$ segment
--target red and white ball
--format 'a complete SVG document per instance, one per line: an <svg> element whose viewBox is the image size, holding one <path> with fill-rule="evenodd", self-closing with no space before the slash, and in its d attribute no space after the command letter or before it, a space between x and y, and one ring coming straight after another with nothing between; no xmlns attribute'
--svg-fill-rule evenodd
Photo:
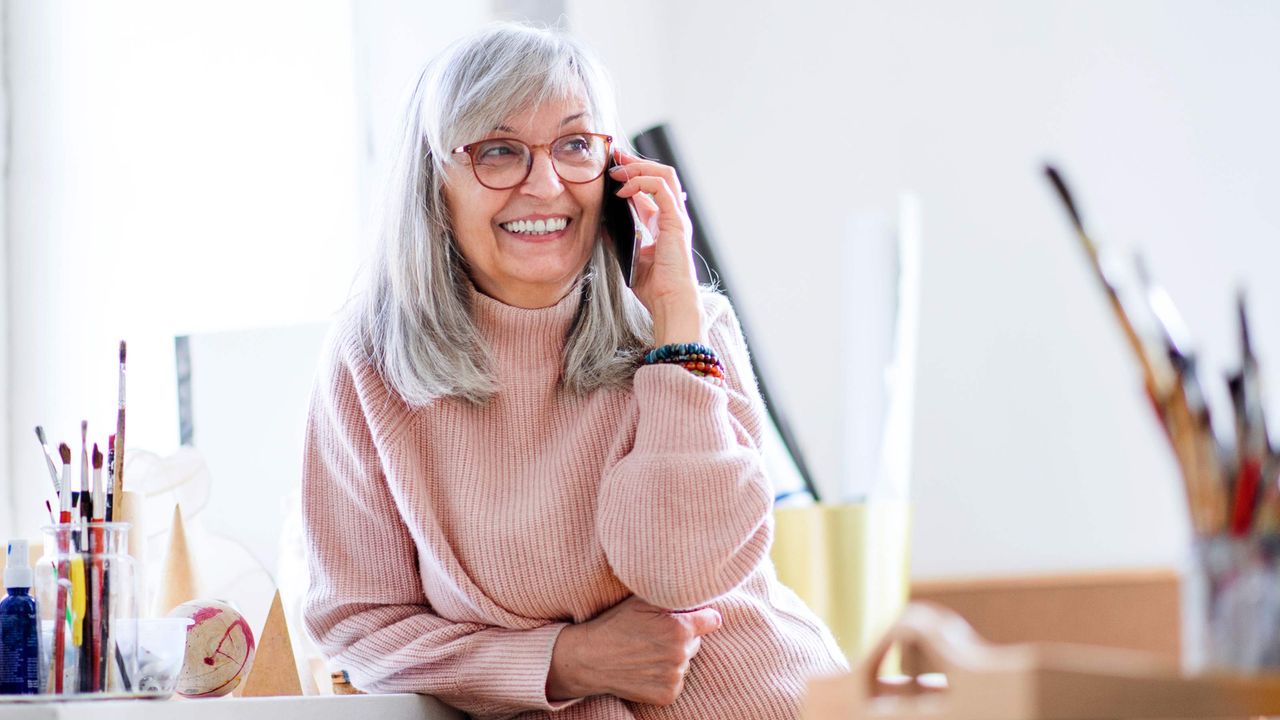
<svg viewBox="0 0 1280 720"><path fill-rule="evenodd" d="M232 692L248 675L255 652L255 642L253 633L243 615L230 604L216 600L191 600L176 607L168 613L168 617L186 617L194 621L187 633L185 656L176 691L185 698L218 697Z"/></svg>

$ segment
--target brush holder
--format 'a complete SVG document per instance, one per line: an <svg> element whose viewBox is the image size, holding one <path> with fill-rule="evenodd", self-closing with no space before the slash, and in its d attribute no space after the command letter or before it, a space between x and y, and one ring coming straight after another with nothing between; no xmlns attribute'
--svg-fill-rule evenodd
<svg viewBox="0 0 1280 720"><path fill-rule="evenodd" d="M1194 543L1190 567L1184 575L1182 612L1184 666L1191 672L1209 671L1239 673L1280 672L1280 535L1267 534L1247 537L1217 536L1198 538Z"/></svg>
<svg viewBox="0 0 1280 720"><path fill-rule="evenodd" d="M128 523L111 522L56 524L43 528L45 553L34 569L36 594L41 618L41 691L53 694L135 694L137 658L133 648L137 648L138 588L137 565L128 553Z"/></svg>

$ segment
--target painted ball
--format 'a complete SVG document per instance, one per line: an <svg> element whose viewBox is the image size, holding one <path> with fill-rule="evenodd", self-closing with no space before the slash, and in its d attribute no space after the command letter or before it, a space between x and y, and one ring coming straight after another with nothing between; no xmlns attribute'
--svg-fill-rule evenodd
<svg viewBox="0 0 1280 720"><path fill-rule="evenodd" d="M230 604L216 600L192 600L175 607L167 616L190 618L194 623L188 627L184 660L176 691L186 698L218 697L230 693L247 677L255 653L255 642L253 633L243 615Z"/></svg>

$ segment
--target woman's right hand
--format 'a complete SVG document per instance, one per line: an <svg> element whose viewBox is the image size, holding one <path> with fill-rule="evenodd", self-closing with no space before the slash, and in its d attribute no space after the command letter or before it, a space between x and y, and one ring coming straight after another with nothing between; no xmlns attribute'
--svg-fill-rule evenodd
<svg viewBox="0 0 1280 720"><path fill-rule="evenodd" d="M547 684L547 697L553 701L599 694L609 694L635 702L658 705L671 705L680 694L690 662L699 650L702 637L718 629L723 622L719 612L712 608L675 612L656 607L632 596L592 620L578 625L570 625L562 630L554 647Z"/></svg>

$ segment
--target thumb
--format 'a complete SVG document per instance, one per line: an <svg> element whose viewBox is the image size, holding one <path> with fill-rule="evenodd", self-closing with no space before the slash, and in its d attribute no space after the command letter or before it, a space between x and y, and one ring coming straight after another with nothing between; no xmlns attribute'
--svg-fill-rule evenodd
<svg viewBox="0 0 1280 720"><path fill-rule="evenodd" d="M697 637L709 634L719 629L723 623L722 617L718 611L712 608L702 609L681 614Z"/></svg>

